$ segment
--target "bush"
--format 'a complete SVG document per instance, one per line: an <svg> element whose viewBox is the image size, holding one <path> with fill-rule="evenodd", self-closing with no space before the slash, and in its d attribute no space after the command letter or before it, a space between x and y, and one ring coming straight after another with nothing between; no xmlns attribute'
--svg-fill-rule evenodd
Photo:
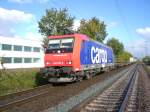
<svg viewBox="0 0 150 112"><path fill-rule="evenodd" d="M41 72L37 72L36 76L35 77L35 82L37 86L40 86L48 83L48 80L42 77L42 76Z"/></svg>
<svg viewBox="0 0 150 112"><path fill-rule="evenodd" d="M150 65L150 56L146 56L143 58L143 62L148 65Z"/></svg>
<svg viewBox="0 0 150 112"><path fill-rule="evenodd" d="M40 75L39 73L39 69L17 69L15 70L0 70L0 96L3 95L8 94L14 92L16 92L28 89L35 87L39 85L45 84L43 81L41 84L41 80L43 80L39 78L42 78L38 76Z"/></svg>

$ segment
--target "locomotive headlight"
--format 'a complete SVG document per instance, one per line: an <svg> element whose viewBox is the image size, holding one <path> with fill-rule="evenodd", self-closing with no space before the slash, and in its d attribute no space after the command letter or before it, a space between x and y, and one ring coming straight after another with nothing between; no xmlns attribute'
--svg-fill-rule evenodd
<svg viewBox="0 0 150 112"><path fill-rule="evenodd" d="M72 64L72 61L67 61L66 64Z"/></svg>
<svg viewBox="0 0 150 112"><path fill-rule="evenodd" d="M72 64L71 60L70 62L69 60L68 64Z"/></svg>
<svg viewBox="0 0 150 112"><path fill-rule="evenodd" d="M46 63L47 65L52 63L48 61Z"/></svg>

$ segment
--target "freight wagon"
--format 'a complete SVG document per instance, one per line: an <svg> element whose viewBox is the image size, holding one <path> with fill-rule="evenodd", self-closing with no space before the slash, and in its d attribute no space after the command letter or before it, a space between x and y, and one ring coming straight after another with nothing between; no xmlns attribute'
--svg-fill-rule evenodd
<svg viewBox="0 0 150 112"><path fill-rule="evenodd" d="M87 36L82 34L72 34L72 35L52 36L48 36L49 40L48 47L46 48L44 60L45 66L42 70L42 75L43 77L48 79L49 82L69 82L81 80L84 78L89 78L99 72L114 66L114 59L113 52L111 48L103 44L96 41L92 40Z"/></svg>

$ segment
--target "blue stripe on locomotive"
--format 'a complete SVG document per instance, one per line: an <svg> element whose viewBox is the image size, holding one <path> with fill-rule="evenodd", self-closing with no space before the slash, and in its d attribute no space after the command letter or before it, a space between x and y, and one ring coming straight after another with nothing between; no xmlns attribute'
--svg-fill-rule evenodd
<svg viewBox="0 0 150 112"><path fill-rule="evenodd" d="M102 64L113 63L113 52L111 48L110 50L110 48L96 42L90 40L88 41L83 41L81 46L80 53L80 63L81 65L94 64Z"/></svg>

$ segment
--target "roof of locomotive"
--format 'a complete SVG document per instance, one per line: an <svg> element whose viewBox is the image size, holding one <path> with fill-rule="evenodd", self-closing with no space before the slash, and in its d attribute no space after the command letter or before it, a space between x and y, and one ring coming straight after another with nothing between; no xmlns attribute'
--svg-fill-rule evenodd
<svg viewBox="0 0 150 112"><path fill-rule="evenodd" d="M73 37L82 38L84 40L94 41L96 43L108 48L112 49L112 48L104 44L90 38L86 35L82 34L79 34L75 33L75 34L61 35L48 36L48 38L52 39L59 38L64 38Z"/></svg>
<svg viewBox="0 0 150 112"><path fill-rule="evenodd" d="M51 39L54 38L52 39L57 38L64 38L73 37L82 38L84 40L89 40L89 37L83 34L69 34L67 35L61 35L51 36L47 37Z"/></svg>

